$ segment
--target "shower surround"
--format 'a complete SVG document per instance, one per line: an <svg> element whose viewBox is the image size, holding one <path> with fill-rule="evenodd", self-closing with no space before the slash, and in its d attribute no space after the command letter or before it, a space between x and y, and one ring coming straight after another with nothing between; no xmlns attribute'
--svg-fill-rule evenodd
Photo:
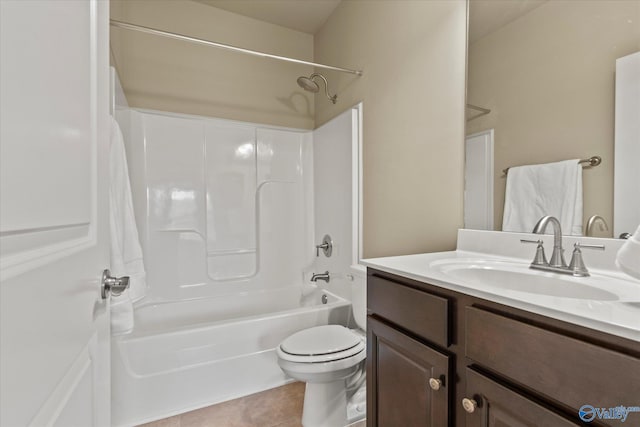
<svg viewBox="0 0 640 427"><path fill-rule="evenodd" d="M340 271L351 264L351 227L336 228L338 247L335 257L316 265L314 218L314 161L313 132L152 111L126 109L116 114L125 135L136 216L146 263L148 288L146 297L135 305L135 326L132 334L116 337L112 341L113 425L130 425L154 420L281 385L290 381L278 367L274 348L294 331L323 324L349 324L351 313L349 282L353 277ZM328 265L336 273L327 291L309 283L312 270ZM347 131L345 152L340 164L350 165L352 135ZM336 195L350 203L350 182L341 190L336 187ZM333 214L347 218L336 223L351 224L350 208ZM332 132L324 125L322 135ZM339 122L350 123L347 116ZM344 124L336 130L344 133Z"/></svg>

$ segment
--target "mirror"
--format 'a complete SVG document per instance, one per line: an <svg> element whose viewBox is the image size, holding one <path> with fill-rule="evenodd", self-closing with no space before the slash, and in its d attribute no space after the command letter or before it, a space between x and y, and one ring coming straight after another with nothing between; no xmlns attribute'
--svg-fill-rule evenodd
<svg viewBox="0 0 640 427"><path fill-rule="evenodd" d="M467 135L482 136L484 131L493 131L493 141L481 137L488 148L476 150L473 156L468 154L467 164L493 164L491 168L476 167L477 171L491 169L488 181L493 183L493 204L486 207L492 217L485 228L502 230L506 180L503 169L515 166L548 163L571 159L586 159L598 155L602 160L598 166L584 166L582 176L583 193L582 234L587 234L585 228L591 216L598 215L608 224L608 230L601 229L599 219L592 226L589 234L598 237L611 237L613 233L615 85L616 60L640 51L640 1L580 0L470 0L467 96ZM465 204L465 216L471 207Z"/></svg>

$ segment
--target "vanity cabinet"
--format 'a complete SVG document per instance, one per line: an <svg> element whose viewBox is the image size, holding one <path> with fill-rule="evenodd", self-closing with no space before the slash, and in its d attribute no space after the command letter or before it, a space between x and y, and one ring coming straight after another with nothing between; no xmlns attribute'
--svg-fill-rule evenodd
<svg viewBox="0 0 640 427"><path fill-rule="evenodd" d="M367 412L367 426L423 426L444 427L449 425L451 400L450 386L451 356L442 350L450 343L449 324L449 300L411 287L403 286L381 277L368 276L367 305L370 314L367 319Z"/></svg>
<svg viewBox="0 0 640 427"><path fill-rule="evenodd" d="M619 406L640 406L640 361L635 357L548 329L541 325L532 325L525 321L475 307L465 307L465 353L468 359L478 366L497 373L517 384L522 384L551 399L576 410L585 404L607 408ZM640 413L636 424L640 425Z"/></svg>
<svg viewBox="0 0 640 427"><path fill-rule="evenodd" d="M556 426L560 427L586 425L577 415L584 404L598 408L612 408L620 406L640 406L640 343L630 340L453 291L437 286L369 268L367 279L368 339L367 347L367 427L429 426L482 427ZM620 426L620 420L595 418L588 426ZM630 413L625 425L640 425L640 413Z"/></svg>
<svg viewBox="0 0 640 427"><path fill-rule="evenodd" d="M416 426L425 425L437 427L446 427L448 423L449 399L447 386L449 369L449 357L426 345L373 318L369 318L367 323L369 348L368 355L372 361L370 365L371 373L369 378L375 378L367 384L373 389L377 404L375 413L368 414L371 425L390 426Z"/></svg>

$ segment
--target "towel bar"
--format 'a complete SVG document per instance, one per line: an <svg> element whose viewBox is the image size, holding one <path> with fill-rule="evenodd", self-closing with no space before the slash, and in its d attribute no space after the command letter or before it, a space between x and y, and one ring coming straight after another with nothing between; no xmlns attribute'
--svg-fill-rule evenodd
<svg viewBox="0 0 640 427"><path fill-rule="evenodd" d="M593 156L591 157L586 159L582 159L577 163L583 164L583 167L591 167L600 165L603 159L599 156ZM502 171L505 177L508 173L508 170L512 167L508 167Z"/></svg>

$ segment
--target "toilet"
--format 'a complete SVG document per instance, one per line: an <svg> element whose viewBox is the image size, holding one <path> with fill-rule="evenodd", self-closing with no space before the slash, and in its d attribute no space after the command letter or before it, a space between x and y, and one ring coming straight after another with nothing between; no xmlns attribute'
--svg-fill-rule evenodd
<svg viewBox="0 0 640 427"><path fill-rule="evenodd" d="M366 343L364 330L366 315L364 292L360 296L362 300L353 303L354 318L361 329L352 330L340 325L323 325L299 331L286 338L276 349L279 367L289 376L300 381L306 382L302 421L303 427L342 427L363 418L365 414L365 369Z"/></svg>

